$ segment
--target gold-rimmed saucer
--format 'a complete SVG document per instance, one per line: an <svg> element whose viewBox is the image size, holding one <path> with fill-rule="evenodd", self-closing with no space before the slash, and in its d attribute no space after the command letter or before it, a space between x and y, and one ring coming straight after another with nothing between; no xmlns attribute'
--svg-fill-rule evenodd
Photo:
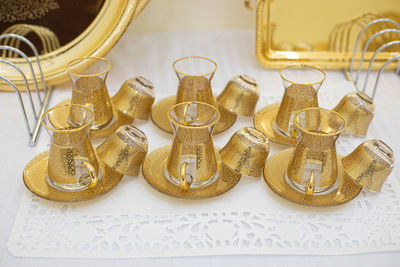
<svg viewBox="0 0 400 267"><path fill-rule="evenodd" d="M253 123L256 129L260 131L271 141L276 143L290 146L294 146L297 140L294 138L290 138L283 135L277 132L274 127L274 123L280 104L276 103L277 104L272 104L265 107L258 111L254 116Z"/></svg>
<svg viewBox="0 0 400 267"><path fill-rule="evenodd" d="M47 172L49 151L45 151L34 158L28 163L23 172L23 179L26 186L31 192L41 197L49 200L58 201L69 202L87 200L104 194L109 191L120 181L123 176L105 165L101 160L98 161L100 169L102 173L102 177L95 187L81 191L73 192L58 190L48 184L46 180Z"/></svg>
<svg viewBox="0 0 400 267"><path fill-rule="evenodd" d="M241 175L236 173L226 165L221 162L217 153L216 152L219 171L219 178L209 186L197 189L184 190L168 181L164 176L164 172L171 146L167 145L159 148L150 153L146 158L142 167L142 171L145 179L151 186L160 192L173 197L188 199L201 199L213 197L223 194L231 189L239 182Z"/></svg>
<svg viewBox="0 0 400 267"><path fill-rule="evenodd" d="M344 171L340 160L342 156L338 155L338 175L339 183L338 188L324 195L317 195L307 196L303 193L295 189L287 183L285 178L286 174L286 170L293 151L293 149L287 149L277 153L271 157L270 157L265 166L264 171L264 179L270 188L277 194L286 199L299 204L310 206L332 206L342 204L352 199L358 195L362 188L362 187L355 183Z"/></svg>
<svg viewBox="0 0 400 267"><path fill-rule="evenodd" d="M167 115L168 111L172 106L176 104L176 96L170 96L163 99L158 102L152 107L151 114L151 118L154 124L164 131L169 132L167 133L174 134ZM214 131L214 135L220 133L226 130L234 124L237 118L236 114L230 112L221 106L217 106L220 113L220 119L216 126Z"/></svg>
<svg viewBox="0 0 400 267"><path fill-rule="evenodd" d="M91 129L89 137L94 139L97 138L101 138L110 136L117 128L123 125L130 124L133 120L133 118L130 118L126 115L122 113L119 109L114 106L113 107L113 119L106 126L102 128L97 130ZM54 125L58 125L58 121L68 121L64 119L66 118L58 118L54 116L49 115L50 122ZM70 104L71 100L66 100L56 105L56 106L67 105L65 104ZM64 114L65 116L69 116L69 114Z"/></svg>

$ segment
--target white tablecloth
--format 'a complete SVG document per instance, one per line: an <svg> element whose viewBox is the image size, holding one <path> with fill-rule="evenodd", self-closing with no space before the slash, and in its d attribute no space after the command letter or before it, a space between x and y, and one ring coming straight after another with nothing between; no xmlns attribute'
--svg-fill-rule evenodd
<svg viewBox="0 0 400 267"><path fill-rule="evenodd" d="M107 57L112 62L113 66L108 79L108 86L111 96L115 93L124 80L134 75L141 75L153 81L156 87L156 91L163 95L175 93L176 87L176 78L170 64L178 57L190 55L199 55L211 57L218 63L219 67L213 81L214 88L223 88L227 80L239 73L246 73L256 78L261 85L261 90L281 91L280 79L277 71L263 69L256 60L254 54L254 33L250 31L234 31L232 32L194 32L164 33L148 35L125 35ZM27 135L16 102L16 96L10 93L3 93L0 98L1 117L2 125L0 134L1 142L0 146L2 153L0 167L3 179L3 185L0 189L0 219L0 266L8 266L12 265L31 266L66 266L71 264L86 265L90 263L107 266L112 263L118 265L155 263L164 265L193 264L192 258L157 259L147 260L111 260L31 259L13 257L7 250L6 245L23 190L26 190L23 184L21 174L24 167L28 161L38 153L46 149L48 139L44 135L40 138L38 146L34 148L27 147ZM386 266L399 265L400 253L381 253L375 254L330 257L270 256L249 257L245 256L227 257L214 257L196 258L194 265L214 264L232 265L237 266L250 263L291 264L312 266L323 264L327 266L355 262L367 266L374 266L380 263ZM400 93L396 90L400 84L399 77L392 73L385 73L380 86L377 98L377 111L381 116L386 112L392 115L400 110L398 106ZM396 142L395 153L400 151L397 143L395 130L398 124L381 130L379 137L392 145ZM328 72L327 84L345 79L341 72ZM65 91L55 91L52 100L52 105L63 99L69 93ZM58 87L68 89L69 83Z"/></svg>

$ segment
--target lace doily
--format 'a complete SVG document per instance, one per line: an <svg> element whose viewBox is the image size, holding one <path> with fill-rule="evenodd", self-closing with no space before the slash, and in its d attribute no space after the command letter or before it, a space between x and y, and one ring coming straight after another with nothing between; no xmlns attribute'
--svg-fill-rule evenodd
<svg viewBox="0 0 400 267"><path fill-rule="evenodd" d="M239 254L348 254L396 250L400 250L400 187L394 172L388 179L379 194L368 193L364 190L354 200L336 207L315 208L302 206L286 201L275 194L262 179L243 178L235 188L220 197L197 201L175 199L161 194L147 185L142 176L136 177L125 177L117 187L106 195L90 201L70 204L46 201L25 190L18 213L8 244L9 249L15 256L39 257L131 258L138 257L158 257ZM150 121L138 126L149 136L149 151L172 141L171 137L161 132ZM331 90L326 88L319 95L321 106L332 107L345 93L345 89ZM337 142L338 153L346 154L356 147L363 139L343 135ZM214 137L215 144L222 147L234 132L244 126L252 124L252 120L240 118L229 132ZM278 102L281 95L266 95L260 98L258 109L267 104ZM369 137L380 137L374 129L380 129L379 120L374 120ZM282 147L272 145L271 155Z"/></svg>

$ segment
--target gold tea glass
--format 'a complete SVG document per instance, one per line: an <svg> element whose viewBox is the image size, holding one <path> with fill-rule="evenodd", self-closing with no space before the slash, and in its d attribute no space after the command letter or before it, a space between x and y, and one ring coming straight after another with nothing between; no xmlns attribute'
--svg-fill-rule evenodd
<svg viewBox="0 0 400 267"><path fill-rule="evenodd" d="M259 89L258 84L256 80L245 74L241 74L234 77L229 81L222 92L218 95L217 100L219 104L231 112L241 115L246 116L250 116L254 115L255 108L259 98Z"/></svg>
<svg viewBox="0 0 400 267"><path fill-rule="evenodd" d="M338 180L338 164L335 144L337 139L345 128L345 121L341 115L334 111L321 108L309 108L300 111L295 115L294 122L298 135L298 139L288 165L286 176L290 184L307 195L317 194L330 192L329 189L333 189L335 184Z"/></svg>
<svg viewBox="0 0 400 267"><path fill-rule="evenodd" d="M82 190L96 186L101 177L96 156L89 138L89 134L94 118L93 111L89 108L85 106L72 104L68 105L58 106L48 110L44 113L41 119L42 124L47 130L51 138L50 149L49 153L47 182L56 189L68 191L77 191ZM57 123L52 123L51 118L57 118ZM74 120L72 123L71 116L68 114L73 114Z"/></svg>
<svg viewBox="0 0 400 267"><path fill-rule="evenodd" d="M372 139L364 142L348 155L343 157L341 161L345 172L357 183L367 189L374 192L379 192L386 179L390 174L394 166L394 154L392 149L381 140Z"/></svg>
<svg viewBox="0 0 400 267"><path fill-rule="evenodd" d="M184 102L174 105L168 112L168 117L171 123L174 133L174 138L171 150L164 173L166 178L174 184L184 189L205 187L217 180L219 174L218 169L217 160L212 139L212 134L219 119L219 111L211 105L200 102L193 101L191 102Z"/></svg>
<svg viewBox="0 0 400 267"><path fill-rule="evenodd" d="M296 112L305 108L318 107L318 100L317 95L318 91L327 76L324 71L316 67L302 64L297 65L291 65L283 67L280 71L280 75L282 80L285 91L280 104L275 120L274 127L276 131L288 137L295 138L297 137L297 133L295 130L293 120Z"/></svg>
<svg viewBox="0 0 400 267"><path fill-rule="evenodd" d="M356 91L349 93L343 97L340 102L332 109L342 115L346 121L346 130L356 135L361 136L365 136L367 133L370 124L374 116L375 109L374 100L364 93Z"/></svg>
<svg viewBox="0 0 400 267"><path fill-rule="evenodd" d="M221 161L232 169L237 173L252 177L259 177L261 174L269 153L269 140L259 131L251 127L244 127L235 133L224 147L219 152L221 159Z"/></svg>
<svg viewBox="0 0 400 267"><path fill-rule="evenodd" d="M154 100L154 87L152 82L140 76L138 76L129 79L122 85L120 89L112 99L114 106L120 110L124 114L132 119L136 118L144 120L148 119Z"/></svg>
<svg viewBox="0 0 400 267"><path fill-rule="evenodd" d="M176 103L179 103L189 101L197 101L206 103L215 106L214 99L211 87L211 81L217 68L217 64L213 61L205 57L195 56L185 57L176 60L173 64L173 68L179 80Z"/></svg>
<svg viewBox="0 0 400 267"><path fill-rule="evenodd" d="M67 71L73 84L71 103L72 104L86 105L90 107L94 110L94 122L92 126L92 130L99 130L109 125L113 119L113 113L112 104L106 86L106 78L111 66L109 61L103 58L91 57L84 58L78 58L68 63ZM77 119L71 113L71 121L79 120L79 116ZM79 69L75 67L79 65Z"/></svg>
<svg viewBox="0 0 400 267"><path fill-rule="evenodd" d="M125 125L120 127L96 149L100 159L112 169L122 174L133 176L137 176L148 150L148 141L145 134L137 128L131 125Z"/></svg>

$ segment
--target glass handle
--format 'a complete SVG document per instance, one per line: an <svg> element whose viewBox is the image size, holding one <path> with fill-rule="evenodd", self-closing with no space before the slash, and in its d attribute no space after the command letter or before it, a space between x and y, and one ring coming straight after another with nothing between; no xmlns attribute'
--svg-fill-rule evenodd
<svg viewBox="0 0 400 267"><path fill-rule="evenodd" d="M192 181L192 179L187 180L187 175L186 171L188 162L183 162L180 169L179 179L180 181L180 188L186 190L188 190L190 188Z"/></svg>
<svg viewBox="0 0 400 267"><path fill-rule="evenodd" d="M314 170L311 170L310 175L310 177L308 183L306 187L306 195L309 196L313 194L314 192L315 185L314 182Z"/></svg>
<svg viewBox="0 0 400 267"><path fill-rule="evenodd" d="M98 181L98 176L97 178L96 170L93 165L90 162L86 161L85 161L81 164L87 169L90 179L90 183L88 184L88 188L92 188L96 186Z"/></svg>

